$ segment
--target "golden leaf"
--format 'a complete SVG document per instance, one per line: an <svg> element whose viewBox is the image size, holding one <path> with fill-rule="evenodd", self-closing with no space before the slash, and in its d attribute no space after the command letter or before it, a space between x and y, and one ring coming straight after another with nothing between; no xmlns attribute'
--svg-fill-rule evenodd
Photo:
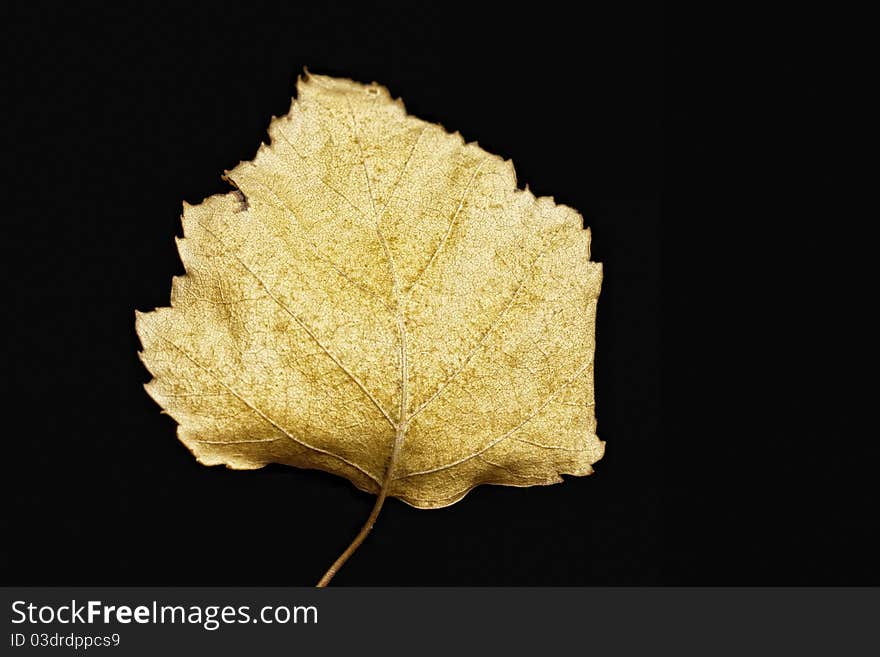
<svg viewBox="0 0 880 657"><path fill-rule="evenodd" d="M147 386L148 393L179 423L178 436L202 464L249 470L273 463L324 470L350 479L358 488L379 495L369 527L387 494L424 509L452 505L478 484L537 485L561 482L560 474L588 475L605 447L595 434L593 379L594 328L602 265L589 261L590 234L576 211L517 189L514 166L434 124L407 115L404 106L381 86L310 75L298 81L297 96L287 116L271 120L269 145L261 145L253 162L242 162L226 176L238 190L183 208L184 237L177 242L186 273L172 281L171 306L136 316L143 361L155 378Z"/></svg>

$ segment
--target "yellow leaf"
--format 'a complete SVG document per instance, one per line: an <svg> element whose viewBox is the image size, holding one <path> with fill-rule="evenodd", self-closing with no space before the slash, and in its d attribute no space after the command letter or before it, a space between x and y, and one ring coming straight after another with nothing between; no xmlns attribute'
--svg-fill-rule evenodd
<svg viewBox="0 0 880 657"><path fill-rule="evenodd" d="M170 307L137 316L137 330L143 346L142 359L155 378L147 386L148 393L179 423L178 436L202 464L252 470L271 462L322 470L348 478L359 488L380 495L369 526L387 494L424 509L451 505L480 483L525 486L558 483L561 474L587 475L605 447L595 434L593 382L594 325L602 266L589 260L590 234L577 211L517 189L513 164L413 116L381 86L311 75L300 81L289 114L270 123L270 143L226 175L237 190L183 209L184 236L177 244L187 274L173 279Z"/></svg>

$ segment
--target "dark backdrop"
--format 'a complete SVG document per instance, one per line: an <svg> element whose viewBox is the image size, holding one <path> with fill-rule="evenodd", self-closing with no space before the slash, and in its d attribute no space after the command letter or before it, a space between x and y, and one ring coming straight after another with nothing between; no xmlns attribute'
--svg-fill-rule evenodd
<svg viewBox="0 0 880 657"><path fill-rule="evenodd" d="M13 132L5 154L3 256L11 274L5 279L7 413L19 427L7 434L2 476L10 487L2 517L2 581L9 584L312 584L362 524L374 500L333 475L274 466L250 473L200 466L175 438L175 426L141 389L149 375L138 361L133 311L167 305L172 276L182 272L172 237L180 233L179 206L228 189L220 173L254 154L272 115L284 115L301 69L383 83L418 117L437 122L515 162L520 182L579 210L593 231L593 258L605 264L605 276L599 309L596 387L599 432L608 450L591 478L568 478L563 485L522 489L482 486L451 508L422 512L391 499L369 539L334 581L339 584L521 584L842 583L859 577L810 559L768 557L767 546L791 539L763 515L754 529L766 533L761 547L726 522L736 505L729 490L720 514L709 496L704 463L685 446L712 443L703 429L661 419L661 199L664 192L663 17L653 3L588 4L576 12L540 2L527 8L359 3L356 9L292 2L232 9L213 3L191 7L20 4L4 15L5 127ZM664 389L701 386L678 362L664 371ZM663 222L690 248L697 239L684 218L664 215ZM679 313L664 317L665 335L674 333ZM672 406L687 407L687 393L675 393Z"/></svg>

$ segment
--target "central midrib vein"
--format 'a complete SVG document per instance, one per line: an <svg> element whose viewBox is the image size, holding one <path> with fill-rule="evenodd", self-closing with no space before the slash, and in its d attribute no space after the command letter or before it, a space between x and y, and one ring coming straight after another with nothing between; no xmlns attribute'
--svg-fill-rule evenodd
<svg viewBox="0 0 880 657"><path fill-rule="evenodd" d="M379 219L365 156L360 141L357 120L350 100L346 98L350 110L354 135L359 150L377 237L383 249L392 282L392 292L395 303L395 316L398 334L400 377L400 404L398 418L395 428L395 433L384 477L375 503L369 517L353 540L318 582L317 587L325 587L340 568L356 550L369 534L387 498L407 432L408 374L407 331L401 291L397 272L392 253L379 225ZM408 157L405 167L410 162Z"/></svg>

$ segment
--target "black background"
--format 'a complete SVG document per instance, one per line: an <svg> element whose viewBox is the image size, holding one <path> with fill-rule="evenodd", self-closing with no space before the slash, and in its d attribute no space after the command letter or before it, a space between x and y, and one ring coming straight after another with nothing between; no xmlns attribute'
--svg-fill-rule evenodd
<svg viewBox="0 0 880 657"><path fill-rule="evenodd" d="M424 512L389 500L373 534L337 577L337 584L563 584L567 585L859 583L877 575L858 559L858 537L841 544L845 521L820 494L769 483L820 463L821 452L795 464L785 457L795 442L817 437L755 427L747 395L704 379L706 361L742 375L735 356L706 302L705 269L677 265L697 285L686 291L669 283L667 248L713 260L706 248L732 225L713 218L728 211L728 196L709 197L705 152L732 135L710 121L674 163L664 153L664 137L731 99L711 96L710 84L720 73L707 66L689 86L689 102L664 108L664 17L654 3L588 4L577 12L541 2L525 10L436 3L342 7L294 2L233 8L216 4L107 7L23 4L5 12L6 128L13 132L5 155L3 256L10 272L6 279L6 414L19 420L1 467L10 490L3 515L2 580L9 584L307 584L315 582L365 519L373 499L332 475L273 466L252 473L200 466L175 438L175 425L142 391L149 376L138 360L133 311L167 305L171 278L182 271L172 237L180 233L179 206L228 189L219 174L254 155L272 115L285 114L301 69L383 83L418 117L437 122L515 162L520 183L579 210L593 231L593 257L606 267L599 312L596 380L599 433L608 449L594 476L534 489L482 486L451 508ZM689 172L685 187L701 203L697 218L681 212L665 178L675 169ZM784 467L754 466L761 453ZM703 57L681 49L675 62Z"/></svg>

